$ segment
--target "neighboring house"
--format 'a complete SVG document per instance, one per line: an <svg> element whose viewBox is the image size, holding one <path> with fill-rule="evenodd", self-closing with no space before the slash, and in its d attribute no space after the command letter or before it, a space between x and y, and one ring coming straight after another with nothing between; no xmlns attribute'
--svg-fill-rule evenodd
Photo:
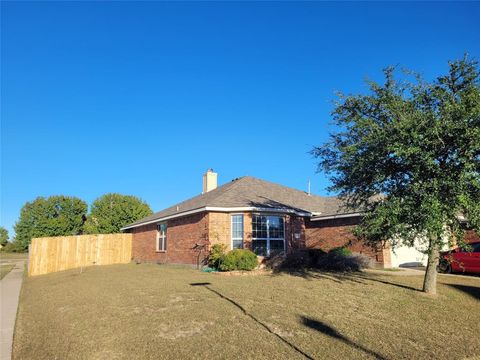
<svg viewBox="0 0 480 360"><path fill-rule="evenodd" d="M201 264L208 255L209 247L217 243L225 244L227 249L242 248L250 249L260 256L268 256L278 251L289 251L293 249L318 248L326 251L339 246L347 246L353 251L367 255L380 267L391 267L393 258L396 267L402 264L389 248L370 248L354 237L351 232L352 228L359 223L362 215L358 212L344 210L342 201L335 197L322 197L248 176L240 177L217 188L217 174L210 170L203 176L203 193L138 221L121 229L133 234L132 249L132 256L135 261L178 264ZM414 249L410 249L410 253L404 254L401 261L409 263L415 262L418 257Z"/></svg>
<svg viewBox="0 0 480 360"><path fill-rule="evenodd" d="M209 247L216 243L224 243L228 249L239 248L250 249L260 256L267 256L279 251L307 248L320 248L324 250L346 245L354 251L368 255L381 267L390 267L390 249L373 249L366 246L351 234L352 227L360 221L360 213L342 211L342 203L337 197L321 197L249 176L238 178L217 188L217 174L210 170L203 176L203 193L138 221L121 229L133 233L132 256L135 261L180 264L201 264L208 254Z"/></svg>
<svg viewBox="0 0 480 360"><path fill-rule="evenodd" d="M414 244L414 247L404 246L397 246L392 250L391 255L391 263L392 267L404 267L417 266L421 265L426 266L427 264L428 257L426 254L426 244L420 244L417 240ZM480 237L473 230L468 228L468 224L465 218L461 217L460 216L460 220L465 231L464 240L467 243L476 242L480 241ZM448 250L449 248L448 244L445 244L441 250ZM448 236L443 239L447 242L448 240Z"/></svg>

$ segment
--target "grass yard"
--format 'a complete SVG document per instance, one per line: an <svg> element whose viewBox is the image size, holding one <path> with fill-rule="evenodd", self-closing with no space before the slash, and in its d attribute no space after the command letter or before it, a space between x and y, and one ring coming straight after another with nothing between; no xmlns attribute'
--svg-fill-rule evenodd
<svg viewBox="0 0 480 360"><path fill-rule="evenodd" d="M480 355L480 278L440 275L438 298L431 298L415 290L421 288L423 277L368 274L346 275L311 273L250 276L225 276L204 273L182 267L128 264L86 268L83 273L73 270L26 279L22 288L13 349L14 359L291 359L436 359L441 358L458 359Z"/></svg>
<svg viewBox="0 0 480 360"><path fill-rule="evenodd" d="M4 278L15 266L15 264L0 264L0 280Z"/></svg>
<svg viewBox="0 0 480 360"><path fill-rule="evenodd" d="M24 260L28 259L28 253L22 253L4 252L0 252L0 261L7 260Z"/></svg>

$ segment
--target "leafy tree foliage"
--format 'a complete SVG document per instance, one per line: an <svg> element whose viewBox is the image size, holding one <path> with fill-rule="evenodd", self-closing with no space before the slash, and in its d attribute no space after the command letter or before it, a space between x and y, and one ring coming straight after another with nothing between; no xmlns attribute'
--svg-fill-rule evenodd
<svg viewBox="0 0 480 360"><path fill-rule="evenodd" d="M85 231L90 234L101 233L119 233L121 228L153 213L148 204L147 204L137 197L113 193L109 193L98 198L93 202L89 216L85 225Z"/></svg>
<svg viewBox="0 0 480 360"><path fill-rule="evenodd" d="M8 231L6 228L0 226L0 245L3 246L7 245L8 243L9 236Z"/></svg>
<svg viewBox="0 0 480 360"><path fill-rule="evenodd" d="M20 248L27 249L32 238L37 237L75 235L81 234L86 217L87 209L87 204L79 198L59 195L61 196L52 196L47 198L41 197L36 198L34 201L26 203L21 210L20 217L15 225L16 241Z"/></svg>
<svg viewBox="0 0 480 360"><path fill-rule="evenodd" d="M439 255L439 249L452 239L462 240L462 217L468 220L470 226L479 231L480 227L480 95L478 62L465 58L449 63L449 72L432 82L426 82L419 74L405 73L400 81L395 68L391 67L384 70L385 80L383 85L369 80L369 94L341 96L333 112L334 120L339 129L325 145L314 148L312 152L319 160L319 168L331 175L332 185L331 190L338 191L346 200L348 208L363 208L366 215L356 231L357 235L374 244L389 239L395 247L402 244L413 246L415 241L423 243L429 257L424 283L424 292L436 293L436 271Z"/></svg>

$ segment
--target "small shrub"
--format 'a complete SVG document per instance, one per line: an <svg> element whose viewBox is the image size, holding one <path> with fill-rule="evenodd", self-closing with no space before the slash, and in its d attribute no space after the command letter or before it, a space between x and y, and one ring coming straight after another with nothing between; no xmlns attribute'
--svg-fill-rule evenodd
<svg viewBox="0 0 480 360"><path fill-rule="evenodd" d="M328 271L335 271L346 272L359 271L366 268L371 267L371 260L366 256L362 254L352 254L344 255L341 251L331 252L321 257L317 262L315 268Z"/></svg>
<svg viewBox="0 0 480 360"><path fill-rule="evenodd" d="M283 255L276 255L271 257L266 260L266 266L274 270L289 269L295 269L309 267L314 267L320 257L326 254L323 250L319 249L298 249Z"/></svg>
<svg viewBox="0 0 480 360"><path fill-rule="evenodd" d="M372 266L372 262L370 258L362 254L352 253L349 249L343 248L336 248L326 253L319 249L308 249L296 250L288 254L284 257L274 257L268 260L266 265L274 270L287 270L312 269L316 269L326 271L337 271L344 272L359 271Z"/></svg>
<svg viewBox="0 0 480 360"><path fill-rule="evenodd" d="M363 254L358 253L354 253L350 256L351 268L356 267L357 270L354 271L359 271L365 269L374 267L373 266L373 262L371 258Z"/></svg>
<svg viewBox="0 0 480 360"><path fill-rule="evenodd" d="M317 263L318 259L326 255L326 252L320 249L306 249L307 252L309 260L309 266L313 266Z"/></svg>
<svg viewBox="0 0 480 360"><path fill-rule="evenodd" d="M310 258L306 250L297 250L287 254L284 258L283 262L279 262L276 264L277 268L282 268L286 269L303 267L307 266L308 267L310 262Z"/></svg>
<svg viewBox="0 0 480 360"><path fill-rule="evenodd" d="M268 257L264 258L263 262L267 268L272 269L277 269L281 268L284 264L286 258L284 254L275 254L275 255Z"/></svg>
<svg viewBox="0 0 480 360"><path fill-rule="evenodd" d="M9 242L3 247L2 247L0 251L5 253L12 252L24 253L28 251L19 243L17 242Z"/></svg>
<svg viewBox="0 0 480 360"><path fill-rule="evenodd" d="M218 269L222 258L225 254L226 250L226 245L222 244L214 244L211 248L210 253L208 257L208 266L214 269Z"/></svg>
<svg viewBox="0 0 480 360"><path fill-rule="evenodd" d="M229 252L220 258L219 269L222 271L245 270L249 271L254 269L258 266L257 257L252 251L243 249L236 249Z"/></svg>
<svg viewBox="0 0 480 360"><path fill-rule="evenodd" d="M328 252L330 253L342 256L347 256L352 255L352 251L346 247L337 247L332 249Z"/></svg>

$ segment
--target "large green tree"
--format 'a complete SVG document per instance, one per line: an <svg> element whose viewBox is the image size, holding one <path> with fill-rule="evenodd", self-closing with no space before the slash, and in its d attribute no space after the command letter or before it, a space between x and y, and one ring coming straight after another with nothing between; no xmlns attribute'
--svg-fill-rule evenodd
<svg viewBox="0 0 480 360"><path fill-rule="evenodd" d="M8 231L7 229L1 226L0 227L0 245L3 246L7 245L8 243L9 236Z"/></svg>
<svg viewBox="0 0 480 360"><path fill-rule="evenodd" d="M113 193L109 193L98 198L93 202L89 216L85 225L85 231L90 234L101 233L119 233L121 228L153 213L148 204L144 202L140 199L134 196Z"/></svg>
<svg viewBox="0 0 480 360"><path fill-rule="evenodd" d="M27 249L32 238L37 237L72 235L77 235L82 233L85 220L88 208L86 203L78 198L59 195L46 198L40 196L31 202L27 202L22 208L20 213L20 217L14 227L16 235L15 240L21 248Z"/></svg>
<svg viewBox="0 0 480 360"><path fill-rule="evenodd" d="M425 81L420 75L409 72L398 73L394 67L384 69L385 83L368 82L369 90L367 94L341 96L333 112L333 118L339 130L331 136L327 143L313 149L313 153L319 160L319 169L331 175L332 185L330 189L338 192L346 201L348 207L363 209L365 216L355 233L373 245L388 239L393 246L422 244L428 256L428 260L423 289L427 293L436 294L437 267L439 260L439 250L453 239L461 242L463 218L478 232L480 228L480 99L478 62L465 58L451 62L447 73L430 82Z"/></svg>

